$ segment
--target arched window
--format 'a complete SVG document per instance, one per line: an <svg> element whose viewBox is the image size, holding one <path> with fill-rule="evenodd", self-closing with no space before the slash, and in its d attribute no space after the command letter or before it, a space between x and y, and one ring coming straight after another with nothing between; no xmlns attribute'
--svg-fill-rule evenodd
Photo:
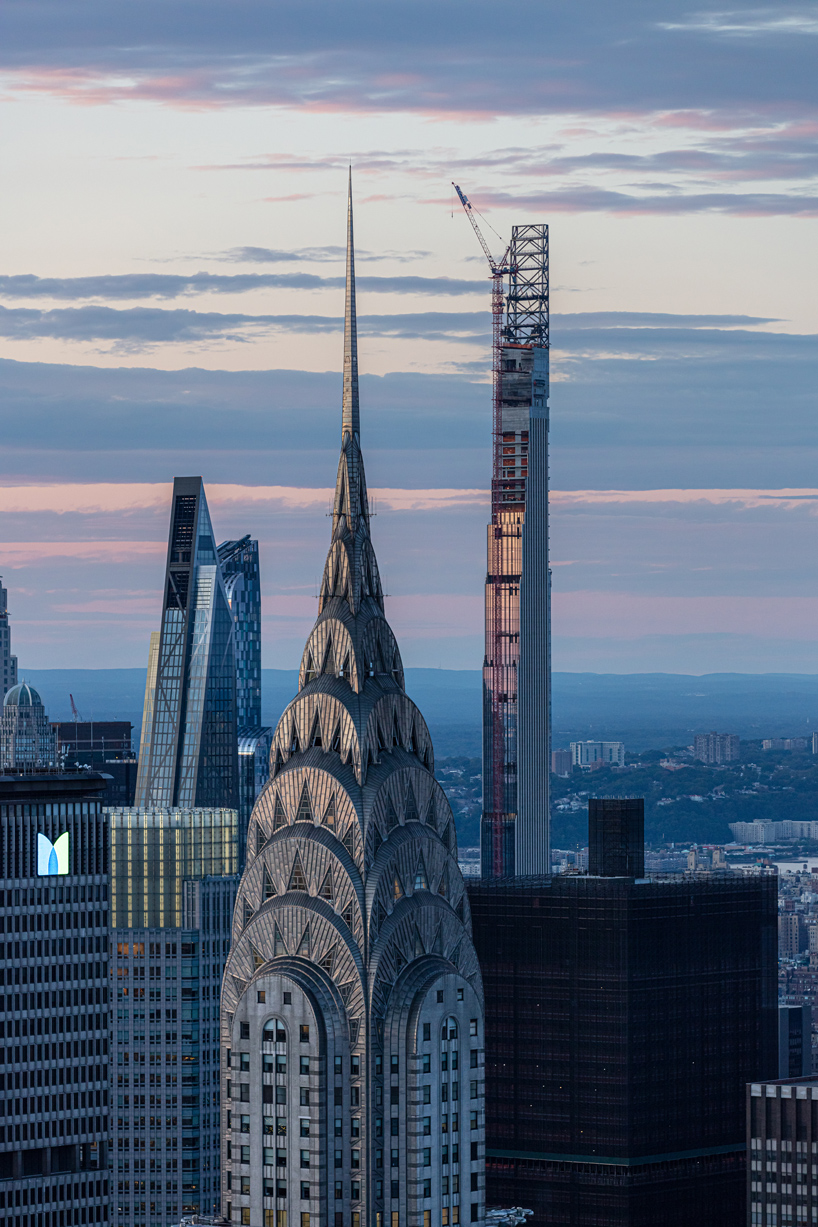
<svg viewBox="0 0 818 1227"><path fill-rule="evenodd" d="M265 1024L262 1037L263 1043L281 1043L286 1044L287 1040L286 1030L281 1020L273 1018L268 1020Z"/></svg>
<svg viewBox="0 0 818 1227"><path fill-rule="evenodd" d="M441 1037L442 1041L457 1039L458 1035L457 1021L453 1016L445 1019L442 1026Z"/></svg>

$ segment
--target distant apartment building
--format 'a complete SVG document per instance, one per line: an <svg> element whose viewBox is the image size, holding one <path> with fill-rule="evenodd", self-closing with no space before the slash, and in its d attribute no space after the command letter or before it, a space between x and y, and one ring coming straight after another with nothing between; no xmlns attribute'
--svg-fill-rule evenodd
<svg viewBox="0 0 818 1227"><path fill-rule="evenodd" d="M790 820L778 821L759 820L750 823L736 822L728 824L733 834L735 842L741 844L764 844L794 840L818 840L818 821L804 820L806 821Z"/></svg>
<svg viewBox="0 0 818 1227"><path fill-rule="evenodd" d="M573 767L573 761L572 750L552 750L551 759L551 770L553 774L564 777L570 775Z"/></svg>
<svg viewBox="0 0 818 1227"><path fill-rule="evenodd" d="M811 750L813 754L818 754L818 732L813 732L811 740Z"/></svg>
<svg viewBox="0 0 818 1227"><path fill-rule="evenodd" d="M801 915L792 911L778 915L779 957L793 959L797 957L808 948L809 940L807 928Z"/></svg>
<svg viewBox="0 0 818 1227"><path fill-rule="evenodd" d="M11 639L7 601L7 591L0 581L0 669L2 669L2 690L3 696L12 687L17 684L17 657L11 654Z"/></svg>
<svg viewBox="0 0 818 1227"><path fill-rule="evenodd" d="M797 1227L818 1222L818 1182L815 1177L818 1160L818 1076L754 1082L747 1086L746 1137L747 1227L760 1227L774 1224L783 1227Z"/></svg>
<svg viewBox="0 0 818 1227"><path fill-rule="evenodd" d="M34 688L23 682L12 687L5 695L0 723L0 768L26 771L57 766L57 745L55 732L48 720L40 695Z"/></svg>
<svg viewBox="0 0 818 1227"><path fill-rule="evenodd" d="M762 747L764 751L775 750L788 750L790 751L807 749L808 739L804 737L798 737L794 738L776 738L764 739L762 742ZM815 752L814 747L814 734L813 737L813 752Z"/></svg>
<svg viewBox="0 0 818 1227"><path fill-rule="evenodd" d="M625 765L625 750L624 743L617 741L589 741L570 743L570 750L572 766L588 769L598 764L602 765L622 767Z"/></svg>
<svg viewBox="0 0 818 1227"><path fill-rule="evenodd" d="M697 734L694 738L694 759L709 765L714 765L737 760L740 752L738 735L725 733L721 734L714 731L706 734Z"/></svg>

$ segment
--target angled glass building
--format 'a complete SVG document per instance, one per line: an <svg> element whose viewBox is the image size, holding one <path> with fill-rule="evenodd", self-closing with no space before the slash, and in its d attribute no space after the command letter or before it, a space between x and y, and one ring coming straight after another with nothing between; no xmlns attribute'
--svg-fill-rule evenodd
<svg viewBox="0 0 818 1227"><path fill-rule="evenodd" d="M261 599L258 543L247 535L239 540L225 542L217 548L233 623L237 678L239 853L239 866L243 867L246 854L246 834L253 806L269 776L269 758L273 729L261 726Z"/></svg>
<svg viewBox="0 0 818 1227"><path fill-rule="evenodd" d="M136 808L175 808L220 807L237 808L238 792L236 665L233 624L201 477L175 478L163 600L162 628L151 644L135 802Z"/></svg>
<svg viewBox="0 0 818 1227"><path fill-rule="evenodd" d="M237 721L239 728L253 728L261 726L261 602L258 542L247 535L240 540L223 542L217 549L234 628L237 686Z"/></svg>
<svg viewBox="0 0 818 1227"><path fill-rule="evenodd" d="M385 616L383 593L369 529L369 512L360 439L351 197L348 224L342 436L329 551L322 580L318 617L302 655L298 693L277 724L271 756L271 777L254 807L233 923L233 940L222 988L222 1209L231 1221L259 1227L437 1227L484 1221L482 1048L483 1024L482 983L472 940L468 901L458 866L453 813L434 775L433 747L424 719L405 691L400 651Z"/></svg>

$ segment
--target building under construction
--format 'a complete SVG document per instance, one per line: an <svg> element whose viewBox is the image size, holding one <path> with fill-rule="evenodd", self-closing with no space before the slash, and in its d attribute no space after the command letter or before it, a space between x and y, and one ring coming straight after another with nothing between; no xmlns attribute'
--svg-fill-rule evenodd
<svg viewBox="0 0 818 1227"><path fill-rule="evenodd" d="M485 652L483 668L483 813L481 829L481 866L484 879L550 873L549 822L550 683L550 576L548 555L549 242L547 224L513 226L511 241L499 262L493 258L466 196L454 185L487 258L492 276L493 463L485 597Z"/></svg>

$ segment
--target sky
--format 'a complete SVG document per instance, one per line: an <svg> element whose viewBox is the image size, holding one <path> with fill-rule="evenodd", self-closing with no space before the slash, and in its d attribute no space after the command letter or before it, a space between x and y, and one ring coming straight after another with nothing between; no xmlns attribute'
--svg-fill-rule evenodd
<svg viewBox="0 0 818 1227"><path fill-rule="evenodd" d="M691 0L540 0L503 6L445 0L299 0L5 0L0 9L0 413L0 560L20 668L145 667L150 630L158 629L172 477L202 474L218 539L252 533L261 543L265 666L295 668L316 610L340 431L346 167L355 180L362 442L376 513L372 530L392 620L407 666L480 668L490 452L490 332L488 268L450 184L456 180L474 203L498 257L515 223L550 224L552 335L551 447L554 669L602 672L818 672L818 404L818 72L818 5L789 2L721 7Z"/></svg>

